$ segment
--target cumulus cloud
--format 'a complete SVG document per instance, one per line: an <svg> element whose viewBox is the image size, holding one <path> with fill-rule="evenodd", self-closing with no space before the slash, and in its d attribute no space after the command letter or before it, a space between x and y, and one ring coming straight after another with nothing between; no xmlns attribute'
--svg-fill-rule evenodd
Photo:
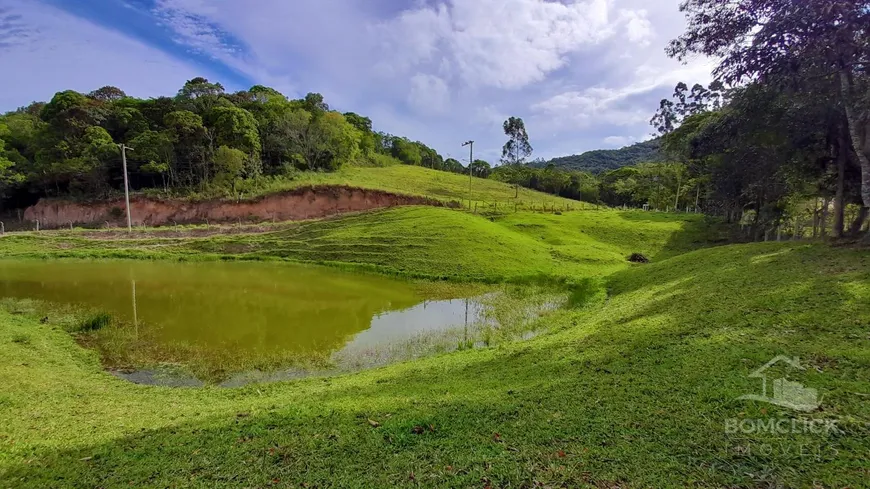
<svg viewBox="0 0 870 489"><path fill-rule="evenodd" d="M515 89L543 80L547 74L564 66L568 61L567 54L599 44L616 33L615 23L611 21L610 0L590 0L565 3L539 0L455 0L408 11L389 21L380 24L379 29L386 39L382 48L391 53L390 62L398 69L437 62L439 69L446 70L461 82L476 87L492 87ZM616 22L637 22L626 17Z"/></svg>
<svg viewBox="0 0 870 489"><path fill-rule="evenodd" d="M55 13L27 14L24 24L18 13L0 12L0 55L5 66L22 66L20 80L3 79L6 90L0 97L45 99L55 89L74 88L86 91L109 82L136 94L173 93L186 79L199 75L267 85L295 98L318 90L333 107L371 116L377 129L425 141L446 155L456 152L460 142L475 139L475 154L498 156L504 139L501 123L510 115L524 118L538 156L554 156L615 144L615 138L629 138L649 131L648 122L660 98L669 96L676 81L703 82L709 79L709 67L696 63L684 67L664 56L663 45L685 27L676 0L420 0L399 3L394 0L257 0L256 5L242 0L156 0L125 3L142 19L152 19L163 38L149 46L124 35L124 19L101 26L36 2L18 2L23 10ZM210 76L203 63L225 76ZM64 80L53 74L63 65ZM7 54L14 43L15 59Z"/></svg>
<svg viewBox="0 0 870 489"><path fill-rule="evenodd" d="M630 94L630 90L617 90L596 87L580 91L573 91L565 92L533 105L531 110L552 118L561 123L570 125L576 128L583 128L593 124L606 124L618 126L626 126L635 125L649 119L650 109L646 107L625 107L620 105Z"/></svg>
<svg viewBox="0 0 870 489"><path fill-rule="evenodd" d="M449 90L446 83L440 78L436 76L424 74L417 74L411 80L411 88L408 100L411 105L421 112L439 114L447 112L449 108L450 98Z"/></svg>
<svg viewBox="0 0 870 489"><path fill-rule="evenodd" d="M646 46L650 44L654 34L653 28L651 23L647 17L647 11L643 9L639 10L626 10L624 9L620 11L620 17L625 23L626 33L630 42Z"/></svg>
<svg viewBox="0 0 870 489"><path fill-rule="evenodd" d="M703 63L690 67L666 67L648 63L636 67L630 83L619 86L605 87L597 86L579 90L568 90L551 96L532 105L531 110L539 116L543 116L556 123L582 129L591 125L634 126L647 123L654 111L657 99L668 97L670 92L679 81L709 83L711 64Z"/></svg>

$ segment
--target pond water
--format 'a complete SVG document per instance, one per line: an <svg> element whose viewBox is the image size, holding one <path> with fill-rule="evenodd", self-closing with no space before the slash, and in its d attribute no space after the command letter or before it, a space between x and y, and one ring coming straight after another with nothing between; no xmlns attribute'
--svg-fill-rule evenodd
<svg viewBox="0 0 870 489"><path fill-rule="evenodd" d="M192 379L166 382L195 385L200 378L213 382L245 383L246 379L267 380L297 375L298 369L339 368L363 368L477 341L474 332L489 321L481 298L467 298L458 287L425 287L418 283L325 268L273 263L235 262L184 263L128 261L27 261L0 261L0 296L73 305L89 313L106 312L114 319L108 327L82 335L83 341L99 350L108 366L122 369L121 375L134 381L158 384L159 372L135 369L146 365L181 366Z"/></svg>

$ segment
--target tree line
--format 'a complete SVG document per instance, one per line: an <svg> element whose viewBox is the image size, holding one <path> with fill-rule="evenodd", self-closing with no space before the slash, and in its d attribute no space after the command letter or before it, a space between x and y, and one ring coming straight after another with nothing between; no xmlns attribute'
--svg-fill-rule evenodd
<svg viewBox="0 0 870 489"><path fill-rule="evenodd" d="M59 92L47 103L37 102L0 116L0 202L5 208L26 206L43 196L65 196L102 197L122 187L121 155L117 143L123 143L133 149L127 154L131 186L135 189L158 188L167 191L193 191L232 194L256 185L264 177L289 175L297 171L332 171L350 162L380 166L397 162L464 174L468 169L455 159L445 159L424 143L374 130L370 118L351 112L343 113L332 110L320 94L310 93L301 99L292 100L272 88L257 85L246 91L227 93L221 84L197 77L185 83L175 96L143 99L128 96L118 87L107 86L86 94L70 91ZM483 173L483 161L475 165Z"/></svg>

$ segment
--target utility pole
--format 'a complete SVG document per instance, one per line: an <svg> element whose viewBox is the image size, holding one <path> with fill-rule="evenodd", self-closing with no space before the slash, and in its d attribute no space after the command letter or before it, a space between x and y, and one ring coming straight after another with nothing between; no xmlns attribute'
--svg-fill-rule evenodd
<svg viewBox="0 0 870 489"><path fill-rule="evenodd" d="M130 205L128 176L126 160L126 150L133 151L133 148L128 147L122 143L118 145L122 154L122 161L124 177L125 197L127 221L128 227L128 232L132 233L132 225Z"/></svg>
<svg viewBox="0 0 870 489"><path fill-rule="evenodd" d="M473 140L465 142L461 146L470 146L469 169L469 205L471 205L472 187L472 178L473 166L472 168L473 162L473 147L474 141Z"/></svg>

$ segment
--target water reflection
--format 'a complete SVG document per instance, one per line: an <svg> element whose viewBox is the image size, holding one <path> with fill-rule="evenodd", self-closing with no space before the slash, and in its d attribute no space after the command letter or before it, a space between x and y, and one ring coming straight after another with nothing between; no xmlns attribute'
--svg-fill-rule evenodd
<svg viewBox="0 0 870 489"><path fill-rule="evenodd" d="M431 300L410 283L377 276L347 273L325 268L265 263L210 263L42 261L0 262L0 296L82 305L92 309L109 312L129 326L99 333L107 348L122 349L110 352L119 363L154 360L177 361L183 356L191 357L208 369L228 374L257 367L273 366L300 358L341 361L356 355L364 355L386 344L406 344L420 337L452 328L464 328L467 340L469 325L482 320L483 306L473 299Z"/></svg>

